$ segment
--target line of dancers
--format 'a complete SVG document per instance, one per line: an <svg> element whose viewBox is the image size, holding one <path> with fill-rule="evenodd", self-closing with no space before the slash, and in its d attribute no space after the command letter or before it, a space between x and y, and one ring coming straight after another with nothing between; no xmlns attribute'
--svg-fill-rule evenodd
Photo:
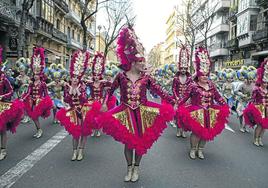
<svg viewBox="0 0 268 188"><path fill-rule="evenodd" d="M268 107L268 59L264 60L258 70L252 68L235 73L230 70L221 73L225 80L221 87L221 80L215 75L211 73L211 62L208 51L201 46L196 49L194 58L195 74L191 75L189 71L190 57L186 46L182 45L179 55L178 70L173 79L172 89L170 94L158 84L156 80L148 71L144 53L144 48L132 27L128 26L121 29L117 42L117 52L120 63L120 70L115 76L111 70L106 70L105 59L102 53L97 52L92 58L88 51L78 51L73 54L68 71L61 66L53 64L47 69L45 65L44 48L36 47L29 66L32 75L28 76L25 72L27 66L22 62L18 63L20 75L16 79L15 83L19 84L18 99L11 100L13 90L4 70L6 65L2 65L0 81L0 120L1 144L0 161L7 157L7 131L14 133L21 120L27 123L27 116L31 118L36 128L35 138L40 138L43 133L39 119L49 117L52 110L54 115L53 123L60 123L73 138L72 154L71 161L81 161L84 157L84 150L88 135L100 135L100 130L124 145L124 153L127 165L127 171L124 181L136 182L139 178L139 167L142 158L157 140L166 128L168 122L175 120L177 127L177 136L186 137L185 131L191 132L189 158L194 159L198 158L205 159L204 152L205 144L213 139L222 132L228 122L229 115L234 106L243 125L241 129L246 130L244 125L255 127L253 143L257 146L263 146L262 139L264 132L268 127L267 111ZM234 90L229 81L236 73L239 78L244 77L246 81L237 85L238 90ZM152 101L149 96L158 96L161 100L160 104ZM251 80L257 79L256 84ZM238 97L234 101L233 96ZM50 82L46 83L50 78Z"/></svg>

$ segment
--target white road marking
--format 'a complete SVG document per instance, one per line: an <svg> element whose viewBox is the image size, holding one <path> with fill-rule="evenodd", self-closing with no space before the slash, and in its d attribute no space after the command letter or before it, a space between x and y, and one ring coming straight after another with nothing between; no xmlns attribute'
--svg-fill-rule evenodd
<svg viewBox="0 0 268 188"><path fill-rule="evenodd" d="M42 145L22 160L16 165L10 169L4 174L0 177L0 188L9 188L13 185L28 171L40 160L46 155L57 145L69 134L64 130L61 130L55 135Z"/></svg>
<svg viewBox="0 0 268 188"><path fill-rule="evenodd" d="M236 132L227 124L225 124L225 129L230 131L234 133Z"/></svg>

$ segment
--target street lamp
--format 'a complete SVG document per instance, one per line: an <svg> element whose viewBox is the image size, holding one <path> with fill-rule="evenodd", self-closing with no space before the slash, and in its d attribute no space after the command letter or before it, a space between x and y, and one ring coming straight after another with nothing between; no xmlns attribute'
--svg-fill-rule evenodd
<svg viewBox="0 0 268 188"><path fill-rule="evenodd" d="M99 31L99 47L98 51L100 52L100 40L101 34L100 36L100 31L102 28L102 26L100 25L97 27Z"/></svg>

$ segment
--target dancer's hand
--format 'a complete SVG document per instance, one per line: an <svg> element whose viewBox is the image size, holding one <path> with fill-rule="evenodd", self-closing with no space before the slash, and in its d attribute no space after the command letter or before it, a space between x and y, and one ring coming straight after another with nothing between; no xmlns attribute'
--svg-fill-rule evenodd
<svg viewBox="0 0 268 188"><path fill-rule="evenodd" d="M103 104L100 111L102 112L106 112L108 109L107 105L105 104Z"/></svg>

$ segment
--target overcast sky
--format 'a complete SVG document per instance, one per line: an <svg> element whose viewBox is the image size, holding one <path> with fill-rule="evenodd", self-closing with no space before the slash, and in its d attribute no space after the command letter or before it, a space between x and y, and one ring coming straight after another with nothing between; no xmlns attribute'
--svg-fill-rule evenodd
<svg viewBox="0 0 268 188"><path fill-rule="evenodd" d="M168 17L171 13L174 6L179 4L179 0L132 0L133 4L134 14L138 15L137 16L136 20L136 24L134 28L138 36L145 47L146 48L146 52L149 53L149 52L153 46L165 40L165 33L166 27L165 23ZM101 18L103 17L98 14L97 19L97 25L103 24Z"/></svg>
<svg viewBox="0 0 268 188"><path fill-rule="evenodd" d="M165 40L165 33L166 27L165 23L167 19L171 13L175 5L178 5L180 0L133 0L133 2L134 10L137 16L135 28L137 34L141 41L144 45L146 49L147 54L153 46Z"/></svg>

